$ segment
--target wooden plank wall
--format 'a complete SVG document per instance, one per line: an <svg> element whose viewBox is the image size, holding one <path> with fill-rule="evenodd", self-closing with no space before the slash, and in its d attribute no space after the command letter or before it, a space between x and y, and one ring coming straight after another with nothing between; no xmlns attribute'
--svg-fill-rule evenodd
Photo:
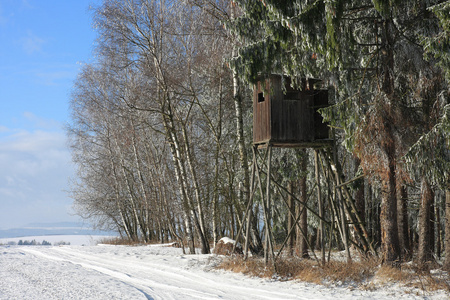
<svg viewBox="0 0 450 300"><path fill-rule="evenodd" d="M281 76L277 75L273 75L263 83L259 82L254 86L253 103L253 140L254 144L263 144L269 142L280 145L284 144L295 144L312 142L319 139L328 139L328 129L327 125L322 123L322 119L316 108L328 106L328 91L324 90L305 90L303 91L291 89L289 79L286 80L286 94L283 93ZM264 101L258 101L258 95L264 92Z"/></svg>
<svg viewBox="0 0 450 300"><path fill-rule="evenodd" d="M282 99L272 103L272 140L275 142L285 142L290 143L294 142L311 141L314 139L314 126L312 110L311 109L313 101L313 95L309 92L300 92L295 96L291 94L289 95L289 99Z"/></svg>
<svg viewBox="0 0 450 300"><path fill-rule="evenodd" d="M266 80L266 84L259 82L255 85L253 99L253 139L254 143L264 143L269 141L271 137L270 134L271 130L270 126L271 122L270 113L270 102L271 98L269 92L270 88L270 84L269 80ZM259 92L264 94L264 102L258 102L258 96Z"/></svg>

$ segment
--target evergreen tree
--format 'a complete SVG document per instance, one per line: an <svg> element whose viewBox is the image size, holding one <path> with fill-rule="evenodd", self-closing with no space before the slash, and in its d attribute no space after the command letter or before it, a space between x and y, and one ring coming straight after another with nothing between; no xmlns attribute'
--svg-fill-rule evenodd
<svg viewBox="0 0 450 300"><path fill-rule="evenodd" d="M310 1L306 0L288 1L253 1L239 0L243 15L228 27L240 36L242 45L237 58L232 61L233 65L247 81L254 82L261 74L280 73L296 77L307 76L324 78L329 85L334 87L336 105L322 112L332 125L343 128L344 146L359 158L366 175L372 179L380 182L381 192L381 235L383 260L388 263L394 263L400 259L397 223L396 174L402 172L402 166L398 164L400 158L417 137L417 132L421 132L436 123L433 110L436 93L442 85L433 63L424 60L422 47L418 44L420 36L439 33L436 18L427 10L424 1L349 1L345 0L327 1ZM430 84L417 86L417 82L427 82ZM440 1L428 1L432 4Z"/></svg>
<svg viewBox="0 0 450 300"><path fill-rule="evenodd" d="M45 240L43 240L42 245L45 246L51 246L51 243Z"/></svg>
<svg viewBox="0 0 450 300"><path fill-rule="evenodd" d="M450 79L450 1L445 2L431 7L430 10L438 17L441 29L437 34L430 36L424 36L422 40L422 44L425 50L426 57L431 61L435 62L439 66L445 77L446 81L446 85L439 89L437 98L438 106L442 108L439 112L440 117L437 123L416 142L409 150L405 157L411 173L416 174L421 174L424 178L428 178L429 182L437 185L446 191L446 228L445 243L446 257L444 267L450 269L450 232L450 142L450 117L449 88L448 84ZM430 259L431 253L425 250L419 251L419 261L423 262Z"/></svg>

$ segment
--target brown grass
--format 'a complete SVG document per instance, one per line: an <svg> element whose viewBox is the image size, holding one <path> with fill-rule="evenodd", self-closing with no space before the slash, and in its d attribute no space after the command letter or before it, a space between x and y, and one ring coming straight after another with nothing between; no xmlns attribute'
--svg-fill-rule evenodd
<svg viewBox="0 0 450 300"><path fill-rule="evenodd" d="M381 265L378 269L376 273L376 276L377 280L383 283L394 282L406 282L412 280L413 274L407 271L407 268L398 268L387 265Z"/></svg>
<svg viewBox="0 0 450 300"><path fill-rule="evenodd" d="M284 258L278 259L276 265L270 264L266 267L262 258L249 258L245 261L242 256L237 256L224 259L218 268L248 275L260 277L272 277L276 276L284 280L293 279L297 279L308 282L320 284L326 282L340 283L357 282L361 282L367 277L374 276L377 266L375 260L361 263L346 263L333 261L323 266L319 266L316 261L297 258Z"/></svg>
<svg viewBox="0 0 450 300"><path fill-rule="evenodd" d="M376 274L376 278L379 282L384 284L393 282L397 282L401 283L405 286L419 289L425 291L429 291L444 290L450 292L450 279L449 274L439 270L437 265L419 265L411 263L407 264L403 264L398 268L383 265L379 267L379 269ZM432 271L433 269L437 271Z"/></svg>
<svg viewBox="0 0 450 300"><path fill-rule="evenodd" d="M260 259L255 259L249 258L251 259L244 260L243 256L231 256L233 257L228 257L223 260L217 267L218 269L222 269L231 271L237 273L242 273L246 275L260 277L264 278L265 277L270 277L275 273L272 267L264 267L264 261Z"/></svg>
<svg viewBox="0 0 450 300"><path fill-rule="evenodd" d="M157 241L151 241L146 243L145 241L139 240L138 241L129 239L127 238L116 237L114 238L106 238L102 239L97 243L104 244L117 245L138 246L148 244L157 244L161 242ZM180 243L178 242L173 242L171 243L167 243L167 247L181 248L182 247Z"/></svg>
<svg viewBox="0 0 450 300"><path fill-rule="evenodd" d="M120 245L136 246L144 244L142 241L136 241L126 238L116 237L114 238L106 238L99 240L100 245L101 244Z"/></svg>
<svg viewBox="0 0 450 300"><path fill-rule="evenodd" d="M398 283L406 287L412 288L416 288L423 291L431 291L442 290L450 292L450 278L447 273L438 271L431 272L411 263L401 265L399 268L382 265L379 259L371 258L356 262L349 263L338 261L331 261L323 265L319 265L316 261L307 259L302 259L295 257L283 257L277 260L275 268L271 262L266 267L262 258L249 258L245 261L242 256L226 257L217 268L245 274L251 276L270 278L277 278L281 280L290 280L294 279L317 284L351 285L366 290L374 290L380 287L394 283Z"/></svg>

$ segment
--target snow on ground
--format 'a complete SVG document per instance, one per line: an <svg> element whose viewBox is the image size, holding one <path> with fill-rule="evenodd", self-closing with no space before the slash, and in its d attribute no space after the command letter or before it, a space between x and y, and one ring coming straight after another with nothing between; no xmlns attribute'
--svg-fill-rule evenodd
<svg viewBox="0 0 450 300"><path fill-rule="evenodd" d="M221 258L214 255L183 255L181 249L158 245L133 247L104 245L90 246L0 246L0 299L309 299L440 299L450 299L450 295L443 292L431 294L415 291L406 291L394 284L388 289L383 288L373 291L353 289L349 287L328 287L307 283L292 281L283 282L269 279L253 278L238 274L213 269Z"/></svg>
<svg viewBox="0 0 450 300"><path fill-rule="evenodd" d="M34 240L37 242L42 243L44 240L54 245L57 243L60 244L63 242L66 244L70 243L70 245L89 245L93 246L105 239L110 238L112 236L96 235L44 235L42 236L29 236L9 238L0 238L0 246L1 244L5 245L11 242L17 244L20 240L32 242L30 241Z"/></svg>

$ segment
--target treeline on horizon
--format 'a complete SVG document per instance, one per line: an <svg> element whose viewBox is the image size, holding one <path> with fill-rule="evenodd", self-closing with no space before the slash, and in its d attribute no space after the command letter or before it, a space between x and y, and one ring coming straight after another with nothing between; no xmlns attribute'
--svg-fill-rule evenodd
<svg viewBox="0 0 450 300"><path fill-rule="evenodd" d="M50 246L53 244L49 242L45 240L44 240L41 242L36 241L35 239L34 239L30 241L28 240L19 240L18 242L12 241L7 242L7 245L12 246L18 245L21 246ZM70 245L70 242L69 242L59 241L61 242L56 242L52 245L57 246L66 245Z"/></svg>
<svg viewBox="0 0 450 300"><path fill-rule="evenodd" d="M123 237L137 241L178 241L194 253L197 244L205 254L223 235L235 239L240 229L249 227L250 250L254 255L262 254L269 239L279 246L288 240L289 253L307 258L313 249L347 249L352 246L363 255L379 255L386 264L396 265L413 259L419 263L437 260L450 251L450 121L449 89L450 69L450 1L388 0L336 1L306 0L285 1L265 0L258 1L193 0L187 1L105 0L92 9L97 40L93 61L83 65L74 86L71 98L71 121L67 128L73 159L79 169L69 190L79 214L101 228L118 231ZM323 206L318 205L313 149L274 149L271 166L273 179L281 188L271 189L270 222L266 223L260 194L251 194L253 158L265 163L252 155L252 86L258 79L271 74L282 74L293 79L293 85L302 78L321 78L321 88L328 89L330 107L319 110L334 133L337 157L343 178L333 179L333 168L320 170L320 189ZM284 204L289 195L296 197L290 209ZM245 216L250 197L254 202L249 207L250 222L246 223ZM450 254L444 259L444 268L450 269ZM267 235L266 226L270 226L273 236ZM295 233L288 236L291 227Z"/></svg>

